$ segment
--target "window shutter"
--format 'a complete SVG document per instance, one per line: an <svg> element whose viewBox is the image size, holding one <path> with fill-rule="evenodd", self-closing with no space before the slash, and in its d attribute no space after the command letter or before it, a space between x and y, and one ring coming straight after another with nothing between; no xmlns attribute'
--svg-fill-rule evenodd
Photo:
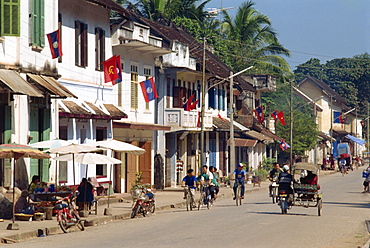
<svg viewBox="0 0 370 248"><path fill-rule="evenodd" d="M215 102L215 95L214 91L215 89L214 87L208 90L208 106L209 108L213 108L214 110L215 106L214 107L215 103L214 105Z"/></svg>
<svg viewBox="0 0 370 248"><path fill-rule="evenodd" d="M101 62L105 61L105 30L101 30L101 34L100 47L100 58ZM103 65L104 64L100 63L100 70L103 71Z"/></svg>
<svg viewBox="0 0 370 248"><path fill-rule="evenodd" d="M99 39L100 35L99 28L95 28L95 68L96 70L100 70L100 59L99 52L100 54L100 49L99 45L100 45Z"/></svg>
<svg viewBox="0 0 370 248"><path fill-rule="evenodd" d="M0 36L20 36L20 0L0 0L0 11L1 15L0 20Z"/></svg>
<svg viewBox="0 0 370 248"><path fill-rule="evenodd" d="M138 84L134 82L131 82L131 108L133 109L137 109L138 107Z"/></svg>
<svg viewBox="0 0 370 248"><path fill-rule="evenodd" d="M40 7L39 10L39 28L40 26L38 38L39 42L38 46L44 47L45 45L45 26L44 28L45 15L44 11L45 5L44 0L39 0Z"/></svg>
<svg viewBox="0 0 370 248"><path fill-rule="evenodd" d="M83 51L82 56L83 54L82 61L83 61L82 65L83 67L87 67L88 65L88 38L87 40L88 34L88 25L84 23L81 25L83 25L82 42L82 48L81 50Z"/></svg>
<svg viewBox="0 0 370 248"><path fill-rule="evenodd" d="M62 40L62 16L59 12L58 17L58 28L61 40ZM62 61L62 56L59 56L58 58L58 62L61 63Z"/></svg>
<svg viewBox="0 0 370 248"><path fill-rule="evenodd" d="M80 54L79 37L80 33L80 28L79 28L80 26L78 21L75 21L75 64L76 66L80 66L80 60L79 62Z"/></svg>
<svg viewBox="0 0 370 248"><path fill-rule="evenodd" d="M178 108L180 104L179 105L180 93L180 87L176 86L173 89L173 106L174 108Z"/></svg>
<svg viewBox="0 0 370 248"><path fill-rule="evenodd" d="M32 1L32 5L31 22L31 44L33 45L37 44L37 38L36 40L37 34L37 30L39 29L37 20L38 14L37 10L38 8L37 3L39 2L35 1Z"/></svg>

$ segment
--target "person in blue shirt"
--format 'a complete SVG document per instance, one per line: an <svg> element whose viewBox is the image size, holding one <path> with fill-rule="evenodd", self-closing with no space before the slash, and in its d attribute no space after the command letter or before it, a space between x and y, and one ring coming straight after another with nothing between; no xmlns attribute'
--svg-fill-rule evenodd
<svg viewBox="0 0 370 248"><path fill-rule="evenodd" d="M190 192L192 195L194 200L195 195L195 191L197 186L196 185L197 180L193 173L194 173L194 171L193 169L189 169L187 172L187 176L184 177L182 181L182 187L189 186L190 188ZM188 191L184 191L184 199L186 199L186 192Z"/></svg>
<svg viewBox="0 0 370 248"><path fill-rule="evenodd" d="M237 170L236 168L233 173L235 181L233 188L234 194L234 201L236 198L236 194L237 188L239 184L242 186L241 189L241 198L244 199L244 195L245 189L244 185L246 180L246 172L243 168L244 166L241 162L240 164L239 162Z"/></svg>

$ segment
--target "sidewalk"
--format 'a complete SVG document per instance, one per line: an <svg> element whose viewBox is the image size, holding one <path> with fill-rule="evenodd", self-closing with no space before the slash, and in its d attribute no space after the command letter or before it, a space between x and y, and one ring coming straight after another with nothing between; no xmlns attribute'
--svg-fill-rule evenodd
<svg viewBox="0 0 370 248"><path fill-rule="evenodd" d="M12 243L38 237L39 229L46 235L51 234L62 233L54 215L53 220L33 221L15 221L19 226L19 230L6 230L7 227L11 220L5 220L4 222L0 222L0 231L1 243ZM87 230L91 226L109 223L112 221L126 219L130 219L132 202L131 195L127 193L121 194L113 194L110 200L110 207L112 214L111 216L104 215L104 210L107 206L107 198L103 198L99 199L98 214L96 215L90 215L86 218L85 225ZM184 207L183 192L182 188L167 188L162 191L158 191L155 193L156 207L156 212L167 209ZM253 188L251 184L246 184L246 194L261 190L265 190L269 187L269 182L262 182L260 187L257 186ZM231 198L233 193L231 188L227 187L221 187L219 194L219 198ZM75 227L71 227L72 231L78 229Z"/></svg>
<svg viewBox="0 0 370 248"><path fill-rule="evenodd" d="M54 215L53 220L33 221L15 221L19 226L19 230L6 230L7 227L11 220L5 220L4 222L0 222L0 238L2 243L13 243L13 241L21 241L38 237L39 228L46 235L51 234L62 233ZM96 215L91 215L86 218L85 225L87 229L92 226L109 223L116 220L129 219L131 214L132 199L130 193L124 193L122 194L113 194L110 200L110 207L112 214L111 216L104 215L104 210L107 206L107 198L103 198L99 199L98 214ZM156 207L156 211L166 210L167 209L184 207L183 192L182 187L177 188L167 188L162 191L158 191L155 193ZM267 190L270 184L269 180L261 183L261 187L254 187L250 184L246 184L246 194L262 190ZM233 193L232 188L226 187L221 187L218 199L225 198L231 198ZM334 171L321 171L319 175L324 176L330 174L337 173ZM73 226L72 230L76 228ZM217 201L215 205L217 207Z"/></svg>

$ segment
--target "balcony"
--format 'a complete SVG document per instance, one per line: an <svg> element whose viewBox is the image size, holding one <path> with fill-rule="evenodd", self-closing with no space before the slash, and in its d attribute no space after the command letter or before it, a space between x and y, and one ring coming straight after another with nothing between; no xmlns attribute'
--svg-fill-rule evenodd
<svg viewBox="0 0 370 248"><path fill-rule="evenodd" d="M165 116L164 125L175 127L188 128L197 128L198 119L198 115L201 113L197 111L186 111L182 108L167 108L169 109L165 109ZM212 128L213 123L212 118L212 112L210 111L206 111L204 117L204 127L207 128Z"/></svg>

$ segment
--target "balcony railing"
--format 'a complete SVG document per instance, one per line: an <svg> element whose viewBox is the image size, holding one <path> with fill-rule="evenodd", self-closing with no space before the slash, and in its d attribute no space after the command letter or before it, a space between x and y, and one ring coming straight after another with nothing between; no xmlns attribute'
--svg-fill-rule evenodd
<svg viewBox="0 0 370 248"><path fill-rule="evenodd" d="M165 109L165 125L172 126L187 128L197 128L198 121L200 112L196 111L185 111L184 109L180 108L167 108L169 109ZM204 119L204 127L207 128L212 128L213 123L212 120L212 113L210 112L205 112Z"/></svg>

